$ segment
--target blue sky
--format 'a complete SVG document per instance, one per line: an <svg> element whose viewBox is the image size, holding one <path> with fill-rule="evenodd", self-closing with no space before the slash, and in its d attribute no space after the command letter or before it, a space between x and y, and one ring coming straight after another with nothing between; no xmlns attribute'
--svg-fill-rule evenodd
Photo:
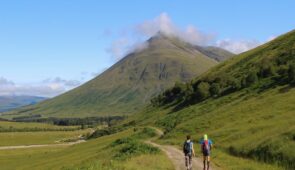
<svg viewBox="0 0 295 170"><path fill-rule="evenodd" d="M21 94L45 96L54 96L72 88L92 78L114 63L125 54L153 34L158 29L164 29L183 37L195 37L195 39L186 39L194 43L204 45L216 45L235 52L241 52L256 46L295 28L295 9L294 11L295 1L289 0L280 1L272 0L262 0L258 1L250 0L244 2L233 0L222 1L218 0L213 1L189 0L184 1L174 0L148 0L144 1L128 0L121 1L111 0L106 1L78 0L50 0L44 1L34 0L19 1L12 0L8 1L0 1L0 95L13 94Z"/></svg>

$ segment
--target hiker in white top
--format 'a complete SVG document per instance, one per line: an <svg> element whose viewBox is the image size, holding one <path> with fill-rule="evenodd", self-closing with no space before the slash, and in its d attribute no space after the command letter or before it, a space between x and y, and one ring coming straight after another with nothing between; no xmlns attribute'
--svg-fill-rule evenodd
<svg viewBox="0 0 295 170"><path fill-rule="evenodd" d="M185 157L185 165L187 170L192 170L192 157L196 155L195 154L193 146L193 141L192 143L190 135L188 135L186 140L183 145L183 150Z"/></svg>

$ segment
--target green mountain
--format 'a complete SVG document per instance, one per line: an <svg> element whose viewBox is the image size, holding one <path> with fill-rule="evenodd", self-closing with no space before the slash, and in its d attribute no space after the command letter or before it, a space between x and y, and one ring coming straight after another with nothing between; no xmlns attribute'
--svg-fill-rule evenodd
<svg viewBox="0 0 295 170"><path fill-rule="evenodd" d="M11 110L28 105L30 105L35 104L44 100L46 100L47 99L43 97L29 96L0 96L0 112L3 112Z"/></svg>
<svg viewBox="0 0 295 170"><path fill-rule="evenodd" d="M142 113L134 115L130 122L139 126L156 126L165 130L165 134L159 142L169 144L181 145L187 134L191 134L195 140L199 140L203 134L208 134L215 144L215 148L213 152L213 161L221 167L225 169L260 169L260 165L265 164L269 164L269 169L295 169L295 95L295 30L279 37L274 40L254 49L234 57L214 67L187 84L179 84L167 90L157 97L152 99L153 106L151 106Z"/></svg>
<svg viewBox="0 0 295 170"><path fill-rule="evenodd" d="M29 115L40 114L46 117L74 117L97 116L118 115L134 113L144 105L150 102L151 97L155 96L167 88L172 86L177 82L185 82L196 76L200 75L218 63L215 59L211 58L201 51L196 49L193 45L182 41L174 37L167 36L160 33L151 38L145 43L146 48L129 54L100 75L87 83L73 90L54 98L25 110L21 110L20 113L13 113L14 115ZM228 53L220 57L222 58L232 54ZM202 51L211 51L206 48ZM212 52L215 56L219 53Z"/></svg>

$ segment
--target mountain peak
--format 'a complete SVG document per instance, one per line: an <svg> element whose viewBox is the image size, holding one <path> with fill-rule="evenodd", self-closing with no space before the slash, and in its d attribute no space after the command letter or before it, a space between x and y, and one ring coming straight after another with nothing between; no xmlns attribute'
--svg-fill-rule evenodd
<svg viewBox="0 0 295 170"><path fill-rule="evenodd" d="M165 33L160 31L158 32L154 35L148 39L149 44L150 43L154 41L165 40L169 39L169 36Z"/></svg>
<svg viewBox="0 0 295 170"><path fill-rule="evenodd" d="M87 116L95 116L118 115L134 113L141 107L149 102L151 98L164 90L173 86L177 82L186 82L206 71L217 64L218 62L196 48L192 45L183 41L177 37L161 32L159 32L146 42L147 47L140 51L129 54L106 71L101 74L97 77L83 85L75 89L50 100L39 104L35 106L27 112L20 112L21 115L32 114L40 114L43 116L58 116L69 115L78 117Z"/></svg>

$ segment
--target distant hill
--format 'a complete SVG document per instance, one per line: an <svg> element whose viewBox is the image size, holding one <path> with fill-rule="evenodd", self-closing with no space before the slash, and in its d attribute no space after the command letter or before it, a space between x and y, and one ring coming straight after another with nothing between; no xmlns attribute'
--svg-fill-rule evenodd
<svg viewBox="0 0 295 170"><path fill-rule="evenodd" d="M23 106L35 104L44 100L46 100L47 99L43 97L29 96L0 96L0 112L3 112L12 110Z"/></svg>
<svg viewBox="0 0 295 170"><path fill-rule="evenodd" d="M57 97L31 107L28 111L20 111L21 115L36 114L40 114L46 117L74 117L97 116L118 115L134 113L146 104L150 102L151 97L155 96L165 89L173 86L177 82L186 82L203 73L218 63L217 58L226 58L232 56L230 52L224 53L217 52L215 49L210 53L210 48L206 48L198 47L198 48L177 38L169 36L160 33L146 41L146 49L139 50L129 54L100 75L92 80L81 86ZM19 113L13 113L16 115Z"/></svg>
<svg viewBox="0 0 295 170"><path fill-rule="evenodd" d="M218 47L210 46L205 47L199 46L194 46L195 48L196 49L207 56L220 62L223 61L224 61L234 56L235 54L232 53L228 51Z"/></svg>
<svg viewBox="0 0 295 170"><path fill-rule="evenodd" d="M186 134L192 134L195 140L201 138L206 132L214 142L216 147L213 152L216 154L216 162L225 169L260 169L254 164L250 165L249 162L242 160L245 158L269 164L275 168L278 164L281 169L295 169L295 104L295 30L294 30L252 50L246 52L236 56L223 62L186 84L178 84L152 99L153 106L142 113L134 115L130 121L141 126L157 126L165 130L165 135L162 137L163 143L180 144L183 140Z"/></svg>

